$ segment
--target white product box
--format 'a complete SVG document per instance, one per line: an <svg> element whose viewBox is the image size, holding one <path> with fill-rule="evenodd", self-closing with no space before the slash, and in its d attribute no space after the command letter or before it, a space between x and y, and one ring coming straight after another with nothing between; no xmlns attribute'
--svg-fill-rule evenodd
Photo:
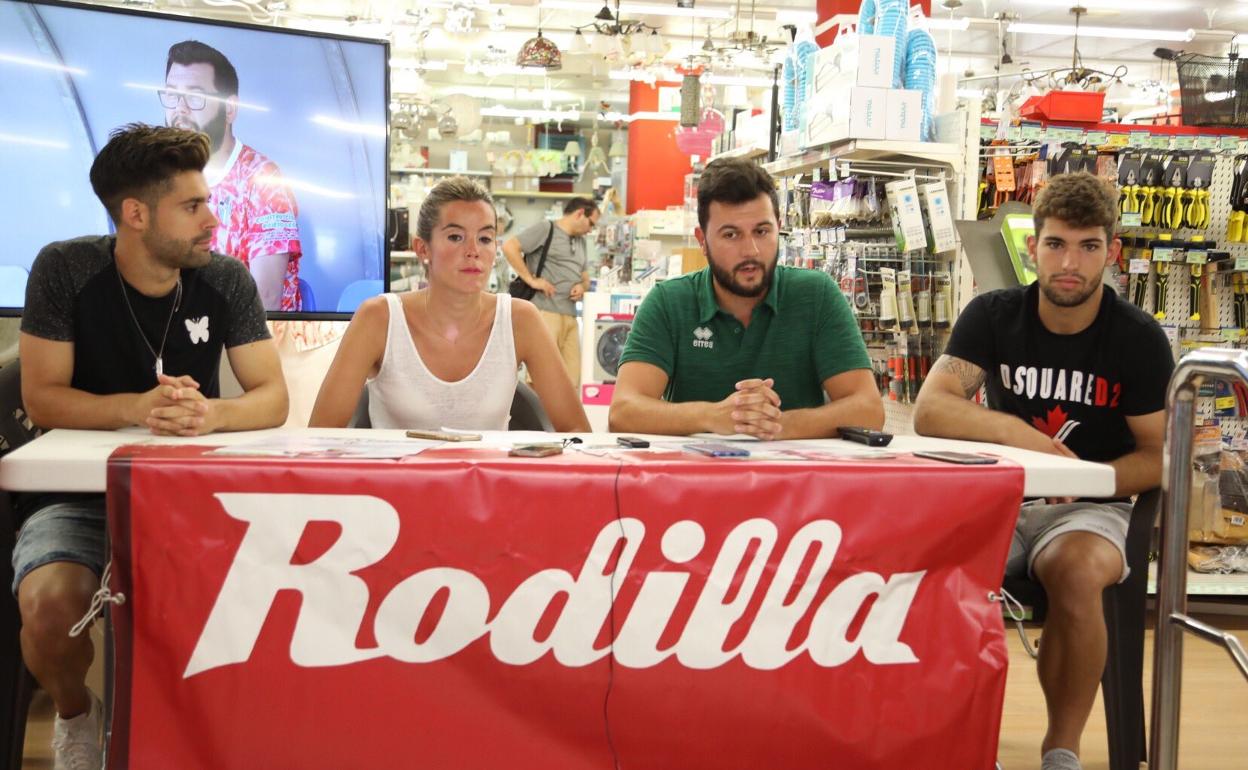
<svg viewBox="0 0 1248 770"><path fill-rule="evenodd" d="M934 254L953 250L957 245L955 228L951 213L948 192L944 180L923 184L920 189L923 212L930 231L929 245Z"/></svg>
<svg viewBox="0 0 1248 770"><path fill-rule="evenodd" d="M910 251L925 248L927 244L918 190L915 181L910 178L885 184L886 195L890 210L893 228L899 250Z"/></svg>
<svg viewBox="0 0 1248 770"><path fill-rule="evenodd" d="M886 133L887 89L850 86L822 95L808 104L803 146L809 147L850 138L857 139L885 139Z"/></svg>
<svg viewBox="0 0 1248 770"><path fill-rule="evenodd" d="M889 89L886 98L886 139L904 141L922 141L922 92L917 90Z"/></svg>
<svg viewBox="0 0 1248 770"><path fill-rule="evenodd" d="M858 40L858 50L856 84L860 86L878 88L890 88L893 84L895 49L894 38L875 35L859 35Z"/></svg>
<svg viewBox="0 0 1248 770"><path fill-rule="evenodd" d="M892 86L895 51L894 38L869 35L855 37L856 43L830 46L819 50L813 59L813 71L808 81L809 96L814 97L827 92L854 85L875 88L888 88Z"/></svg>

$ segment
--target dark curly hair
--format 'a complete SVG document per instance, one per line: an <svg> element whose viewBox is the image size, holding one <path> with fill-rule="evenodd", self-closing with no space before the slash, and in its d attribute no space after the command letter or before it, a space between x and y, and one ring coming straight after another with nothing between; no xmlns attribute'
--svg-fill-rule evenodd
<svg viewBox="0 0 1248 770"><path fill-rule="evenodd" d="M1033 214L1037 236L1041 233L1045 221L1051 217L1076 228L1102 227L1105 231L1107 242L1114 237L1118 220L1118 206L1119 196L1115 185L1110 181L1086 172L1078 172L1059 175L1052 178L1036 197Z"/></svg>
<svg viewBox="0 0 1248 770"><path fill-rule="evenodd" d="M699 178L697 195L699 227L705 232L709 218L710 203L742 204L754 201L759 195L766 194L772 203L774 213L779 221L778 196L774 180L769 173L753 160L734 158L714 160L708 164Z"/></svg>
<svg viewBox="0 0 1248 770"><path fill-rule="evenodd" d="M173 178L184 171L203 171L210 157L210 142L207 134L175 128L153 126L140 123L130 123L112 131L108 142L95 158L90 171L90 182L95 193L115 223L119 222L121 202L128 198L136 198L151 206L172 186Z"/></svg>

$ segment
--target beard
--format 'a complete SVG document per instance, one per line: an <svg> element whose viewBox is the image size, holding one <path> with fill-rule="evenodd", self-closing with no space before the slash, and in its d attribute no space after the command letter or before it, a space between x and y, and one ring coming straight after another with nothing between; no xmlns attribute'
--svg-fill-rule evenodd
<svg viewBox="0 0 1248 770"><path fill-rule="evenodd" d="M226 117L224 107L218 109L217 113L207 124L201 125L192 118L179 116L168 123L168 127L172 127L205 133L209 138L211 152L215 153L223 144L226 128Z"/></svg>
<svg viewBox="0 0 1248 770"><path fill-rule="evenodd" d="M731 294L745 298L753 298L765 295L769 290L773 280L776 266L774 260L769 267L759 260L750 260L739 264L731 271L717 264L714 260L709 244L705 246L707 260L716 283ZM755 286L746 286L737 279L737 273L742 269L748 267L758 267L762 272L762 278Z"/></svg>
<svg viewBox="0 0 1248 770"><path fill-rule="evenodd" d="M178 269L189 269L202 267L208 264L211 258L211 250L198 248L210 244L212 237L212 233L197 239L185 240L168 237L161 232L153 229L142 232L141 238L145 248L156 261L165 266Z"/></svg>
<svg viewBox="0 0 1248 770"><path fill-rule="evenodd" d="M1048 280L1042 281L1040 285L1041 290L1047 299L1054 305L1060 307L1076 307L1082 305L1092 297L1099 285L1099 281L1086 281L1084 286L1075 289L1063 290L1053 285L1053 275Z"/></svg>

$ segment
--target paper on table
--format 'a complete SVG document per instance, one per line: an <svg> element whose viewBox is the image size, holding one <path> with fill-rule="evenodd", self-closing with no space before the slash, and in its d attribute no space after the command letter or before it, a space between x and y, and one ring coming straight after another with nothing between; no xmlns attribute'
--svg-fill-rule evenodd
<svg viewBox="0 0 1248 770"><path fill-rule="evenodd" d="M233 456L311 457L323 459L391 459L415 455L431 447L441 446L448 442L418 439L391 440L362 438L274 435L235 445L217 448L211 454Z"/></svg>

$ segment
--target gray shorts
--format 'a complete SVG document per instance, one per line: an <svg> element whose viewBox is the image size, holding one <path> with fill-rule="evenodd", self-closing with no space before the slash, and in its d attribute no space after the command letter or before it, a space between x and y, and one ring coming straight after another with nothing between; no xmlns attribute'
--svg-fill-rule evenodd
<svg viewBox="0 0 1248 770"><path fill-rule="evenodd" d="M29 572L48 563L59 562L73 562L89 567L98 577L102 574L105 562L105 531L106 513L105 496L75 502L55 503L39 510L28 518L19 530L12 557L12 563L15 576L12 589L15 596L21 582Z"/></svg>
<svg viewBox="0 0 1248 770"><path fill-rule="evenodd" d="M1013 536L1006 565L1006 575L1034 578L1033 567L1036 556L1055 538L1066 533L1078 531L1090 532L1099 535L1114 545L1122 556L1123 570L1118 582L1125 580L1130 572L1126 559L1125 544L1132 507L1130 503L1122 502L1097 503L1084 501L1066 504L1048 504L1043 501L1024 503L1021 508Z"/></svg>

